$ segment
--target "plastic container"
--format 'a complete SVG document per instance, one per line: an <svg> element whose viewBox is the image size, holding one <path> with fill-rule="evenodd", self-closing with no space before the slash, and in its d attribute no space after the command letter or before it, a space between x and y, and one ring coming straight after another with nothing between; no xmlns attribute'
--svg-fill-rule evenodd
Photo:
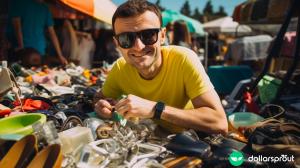
<svg viewBox="0 0 300 168"><path fill-rule="evenodd" d="M10 134L14 134L27 135L33 133L33 129L32 125L38 122L43 123L47 122L46 121L46 116L43 114L35 113L32 113L28 114L24 114L7 117L0 120L0 135Z"/></svg>
<svg viewBox="0 0 300 168"><path fill-rule="evenodd" d="M264 120L264 118L254 113L248 112L237 112L228 116L228 119L231 124L237 129L240 127L249 126L253 125L258 122Z"/></svg>
<svg viewBox="0 0 300 168"><path fill-rule="evenodd" d="M77 127L72 128L59 133L58 135L62 145L62 150L64 154L69 154L73 152L74 152L73 154L80 150L84 145L89 144L89 143L94 141L94 139L90 128L77 126Z"/></svg>

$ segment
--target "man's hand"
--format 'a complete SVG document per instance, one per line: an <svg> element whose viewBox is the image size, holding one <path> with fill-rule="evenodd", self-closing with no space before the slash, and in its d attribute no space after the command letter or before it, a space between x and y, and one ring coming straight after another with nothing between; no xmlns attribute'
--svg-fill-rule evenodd
<svg viewBox="0 0 300 168"><path fill-rule="evenodd" d="M58 57L62 65L67 65L68 63L67 59L63 56L60 56Z"/></svg>
<svg viewBox="0 0 300 168"><path fill-rule="evenodd" d="M104 117L102 118L107 118L107 119L112 117L112 113L113 105L117 102L112 99L100 99L95 105L95 110L99 116Z"/></svg>
<svg viewBox="0 0 300 168"><path fill-rule="evenodd" d="M120 100L115 106L116 111L127 119L131 117L148 118L153 118L154 114L154 110L153 109L156 103L152 101L144 99L134 95L129 95L125 98Z"/></svg>
<svg viewBox="0 0 300 168"><path fill-rule="evenodd" d="M68 62L64 56L63 56L60 45L58 40L54 29L53 26L49 26L48 29L50 37L50 38L57 53L58 57L60 61L63 65L67 65L68 63Z"/></svg>

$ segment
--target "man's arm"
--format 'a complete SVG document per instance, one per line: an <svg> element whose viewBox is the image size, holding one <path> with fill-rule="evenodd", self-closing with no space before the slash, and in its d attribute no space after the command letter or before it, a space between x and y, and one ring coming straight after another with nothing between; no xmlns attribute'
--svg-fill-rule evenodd
<svg viewBox="0 0 300 168"><path fill-rule="evenodd" d="M12 19L12 21L14 29L15 35L17 39L18 45L18 49L20 49L24 48L23 37L21 23L21 19L20 17L16 17Z"/></svg>
<svg viewBox="0 0 300 168"><path fill-rule="evenodd" d="M226 134L228 131L228 125L225 113L223 108L220 102L220 100L216 92L212 89L213 90L208 91L201 95L196 97L192 101L195 109L183 110L167 106L163 112L161 118L167 121L180 126L210 133L219 133Z"/></svg>
<svg viewBox="0 0 300 168"><path fill-rule="evenodd" d="M48 29L50 37L51 40L53 44L58 55L58 57L61 63L65 65L69 63L67 61L66 59L62 54L58 39L57 38L55 31L53 27L54 26L49 26Z"/></svg>
<svg viewBox="0 0 300 168"><path fill-rule="evenodd" d="M210 133L219 133L226 134L228 130L227 119L219 98L215 90L212 89L193 99L192 102L195 109L186 110L174 108L175 107L166 106L163 112L162 111L161 119L180 126ZM153 118L154 114L154 107L156 104L156 102L144 99L134 95L128 95L127 98L122 99L115 105L115 109L122 115L126 118L134 117L147 118Z"/></svg>

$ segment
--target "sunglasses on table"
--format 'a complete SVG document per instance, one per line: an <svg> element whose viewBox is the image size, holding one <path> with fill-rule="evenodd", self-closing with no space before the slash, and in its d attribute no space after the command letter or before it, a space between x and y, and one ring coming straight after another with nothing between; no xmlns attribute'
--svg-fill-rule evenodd
<svg viewBox="0 0 300 168"><path fill-rule="evenodd" d="M136 32L126 32L115 35L116 40L117 40L120 47L126 49L132 48L135 43L137 37L142 41L144 45L152 45L157 42L158 38L158 34L161 29L159 28L153 28L151 29L147 29Z"/></svg>

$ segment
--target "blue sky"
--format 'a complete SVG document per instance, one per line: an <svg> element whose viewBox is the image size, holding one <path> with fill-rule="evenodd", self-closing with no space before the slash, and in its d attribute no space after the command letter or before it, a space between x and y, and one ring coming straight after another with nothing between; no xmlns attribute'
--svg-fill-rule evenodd
<svg viewBox="0 0 300 168"><path fill-rule="evenodd" d="M235 6L247 0L211 0L214 8L214 12L218 10L220 5L224 6L225 10L229 16L231 16ZM162 6L168 9L179 11L182 6L186 0L160 0ZM202 11L203 9L207 1L208 0L188 0L190 4L192 11L197 7L199 8L202 13ZM114 3L118 5L126 1L127 0L112 0ZM151 2L155 3L157 0L148 0Z"/></svg>

